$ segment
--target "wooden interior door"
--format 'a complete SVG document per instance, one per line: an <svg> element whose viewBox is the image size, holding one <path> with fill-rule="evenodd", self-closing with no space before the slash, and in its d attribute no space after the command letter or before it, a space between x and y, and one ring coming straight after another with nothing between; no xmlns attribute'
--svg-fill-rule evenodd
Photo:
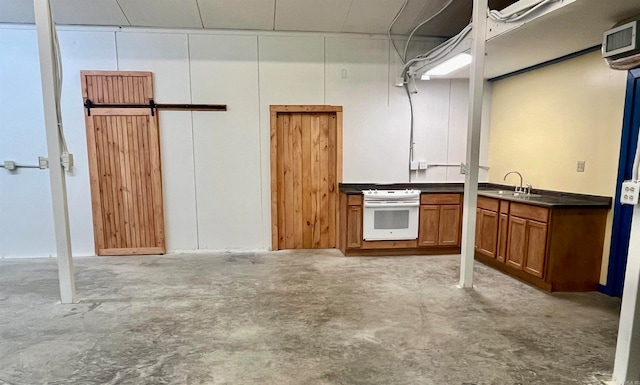
<svg viewBox="0 0 640 385"><path fill-rule="evenodd" d="M91 108L90 112L85 110L95 245L96 255L165 254L165 245L159 136L157 117L152 115L150 108ZM83 98L95 103L126 104L147 104L153 97L152 72L82 71L81 75Z"/></svg>
<svg viewBox="0 0 640 385"><path fill-rule="evenodd" d="M271 187L272 209L272 249L296 249L333 248L337 247L338 231L338 184L341 180L342 170L341 146L342 142L342 107L326 106L271 106Z"/></svg>

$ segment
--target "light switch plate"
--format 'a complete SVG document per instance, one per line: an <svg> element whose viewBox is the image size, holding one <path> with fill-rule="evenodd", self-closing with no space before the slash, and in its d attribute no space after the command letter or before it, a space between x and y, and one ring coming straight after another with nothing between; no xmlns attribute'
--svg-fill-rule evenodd
<svg viewBox="0 0 640 385"><path fill-rule="evenodd" d="M584 172L585 170L585 161L578 161L577 164L577 172Z"/></svg>
<svg viewBox="0 0 640 385"><path fill-rule="evenodd" d="M419 161L411 161L410 168L410 170L414 171L419 169Z"/></svg>
<svg viewBox="0 0 640 385"><path fill-rule="evenodd" d="M638 201L638 198L640 194L640 182L628 180L623 182L621 190L620 199L621 204L637 205Z"/></svg>

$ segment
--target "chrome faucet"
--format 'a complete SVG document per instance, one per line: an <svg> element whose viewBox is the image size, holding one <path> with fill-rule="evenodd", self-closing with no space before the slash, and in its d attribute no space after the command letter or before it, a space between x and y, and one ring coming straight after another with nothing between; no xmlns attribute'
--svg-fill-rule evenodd
<svg viewBox="0 0 640 385"><path fill-rule="evenodd" d="M520 185L515 187L515 191L516 193L525 192L522 185L523 183L523 178L521 174L517 171L511 171L504 175L503 181L504 180L506 180L507 176L514 173L518 175L520 178Z"/></svg>

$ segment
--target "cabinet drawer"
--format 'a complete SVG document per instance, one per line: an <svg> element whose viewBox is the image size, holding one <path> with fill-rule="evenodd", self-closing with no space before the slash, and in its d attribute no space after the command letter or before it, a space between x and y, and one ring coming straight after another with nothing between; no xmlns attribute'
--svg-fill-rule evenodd
<svg viewBox="0 0 640 385"><path fill-rule="evenodd" d="M360 195L349 195L347 201L348 205L362 205L362 196Z"/></svg>
<svg viewBox="0 0 640 385"><path fill-rule="evenodd" d="M504 214L508 214L509 212L509 206L511 204L507 201L500 201L500 213Z"/></svg>
<svg viewBox="0 0 640 385"><path fill-rule="evenodd" d="M516 203L511 203L510 208L510 214L517 217L529 219L545 223L548 222L549 209L546 208Z"/></svg>
<svg viewBox="0 0 640 385"><path fill-rule="evenodd" d="M477 206L479 208L495 212L499 212L499 200L485 197L478 197Z"/></svg>
<svg viewBox="0 0 640 385"><path fill-rule="evenodd" d="M431 204L429 205L438 204L445 204L449 205L460 204L461 198L461 194L421 194L421 204Z"/></svg>

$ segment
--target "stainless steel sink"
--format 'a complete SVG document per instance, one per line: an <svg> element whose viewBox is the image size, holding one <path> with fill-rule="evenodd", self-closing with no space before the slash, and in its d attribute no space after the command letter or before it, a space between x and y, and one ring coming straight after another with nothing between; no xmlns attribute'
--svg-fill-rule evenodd
<svg viewBox="0 0 640 385"><path fill-rule="evenodd" d="M491 190L489 191L480 191L481 193L498 197L507 197L521 199L537 198L542 196L539 194L528 194L520 192L516 192L509 190Z"/></svg>

